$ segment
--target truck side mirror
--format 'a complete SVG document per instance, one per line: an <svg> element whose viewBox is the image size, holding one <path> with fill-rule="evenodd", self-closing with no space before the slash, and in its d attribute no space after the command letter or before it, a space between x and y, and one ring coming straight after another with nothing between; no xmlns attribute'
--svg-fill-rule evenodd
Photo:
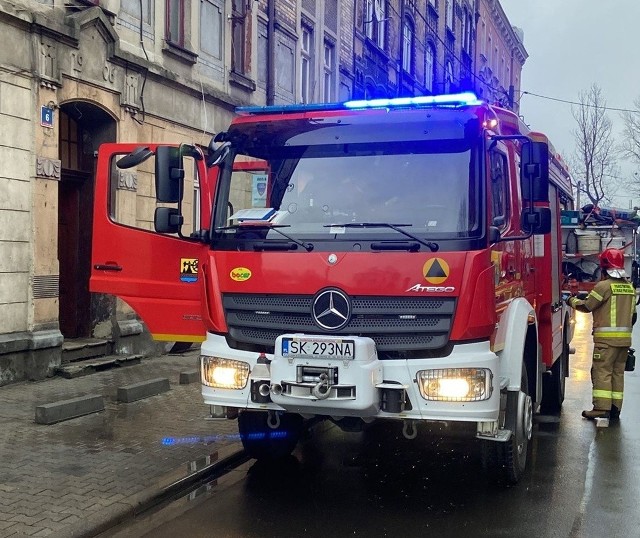
<svg viewBox="0 0 640 538"><path fill-rule="evenodd" d="M534 235L548 234L551 230L551 210L547 207L533 207L532 209L523 209L521 220L521 226L523 230Z"/></svg>
<svg viewBox="0 0 640 538"><path fill-rule="evenodd" d="M163 233L179 233L184 219L177 208L159 207L155 209L154 218L154 227L156 232Z"/></svg>
<svg viewBox="0 0 640 538"><path fill-rule="evenodd" d="M520 171L522 198L532 202L548 202L549 168L549 151L548 144L544 142L525 141L522 145L521 154Z"/></svg>
<svg viewBox="0 0 640 538"><path fill-rule="evenodd" d="M165 146L158 146L156 150L155 171L155 178L156 198L159 202L170 203L177 203L181 201L182 195L182 183L184 179L184 169L179 147Z"/></svg>

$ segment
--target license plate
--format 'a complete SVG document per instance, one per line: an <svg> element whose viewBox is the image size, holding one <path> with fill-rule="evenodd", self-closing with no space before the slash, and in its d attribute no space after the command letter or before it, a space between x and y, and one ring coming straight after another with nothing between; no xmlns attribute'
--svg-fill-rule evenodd
<svg viewBox="0 0 640 538"><path fill-rule="evenodd" d="M355 342L352 340L330 339L283 338L282 343L282 356L289 358L326 358L344 360L351 360L355 358Z"/></svg>

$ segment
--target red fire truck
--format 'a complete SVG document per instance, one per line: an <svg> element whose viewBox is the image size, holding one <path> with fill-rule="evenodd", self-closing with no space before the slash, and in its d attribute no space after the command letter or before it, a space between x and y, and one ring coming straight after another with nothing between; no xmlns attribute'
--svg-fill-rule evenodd
<svg viewBox="0 0 640 538"><path fill-rule="evenodd" d="M531 132L512 112L494 107L468 93L339 103L240 108L228 131L219 133L209 147L118 144L103 145L99 153L94 215L91 291L118 295L138 313L157 340L201 341L202 396L217 418L237 419L242 442L251 456L266 458L291 453L307 422L326 419L349 431L381 419L399 421L405 437L414 439L419 428L435 423L477 439L488 462L494 462L509 482L516 483L525 470L534 414L542 408L558 412L564 398L572 320L562 300L560 211L573 205L568 171L543 135ZM154 205L154 222L133 224L119 221L117 175L127 168L156 186L131 195L128 203ZM199 183L197 207L192 207L191 182ZM196 214L192 230L185 225Z"/></svg>

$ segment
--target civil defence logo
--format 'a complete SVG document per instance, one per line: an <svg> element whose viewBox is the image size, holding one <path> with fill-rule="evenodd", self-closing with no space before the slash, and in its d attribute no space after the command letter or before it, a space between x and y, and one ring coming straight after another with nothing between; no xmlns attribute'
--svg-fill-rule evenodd
<svg viewBox="0 0 640 538"><path fill-rule="evenodd" d="M423 275L426 281L432 284L441 284L446 281L449 276L450 272L449 266L445 260L441 258L432 258L425 263L423 267Z"/></svg>

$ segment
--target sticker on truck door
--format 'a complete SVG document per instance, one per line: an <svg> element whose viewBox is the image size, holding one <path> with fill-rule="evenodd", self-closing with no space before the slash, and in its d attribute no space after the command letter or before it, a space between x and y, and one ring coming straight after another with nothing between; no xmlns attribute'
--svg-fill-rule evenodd
<svg viewBox="0 0 640 538"><path fill-rule="evenodd" d="M197 282L198 264L198 258L181 258L180 267L180 281L190 283Z"/></svg>

